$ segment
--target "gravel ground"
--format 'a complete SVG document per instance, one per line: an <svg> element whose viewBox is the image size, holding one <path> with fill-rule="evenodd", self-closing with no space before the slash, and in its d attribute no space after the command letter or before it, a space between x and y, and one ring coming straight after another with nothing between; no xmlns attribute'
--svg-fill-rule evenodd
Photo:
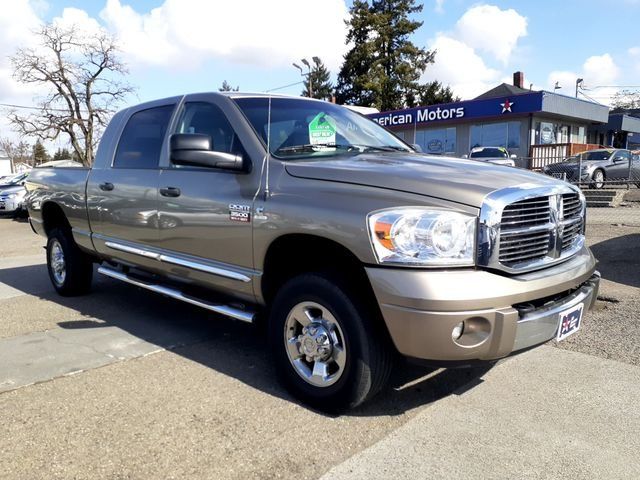
<svg viewBox="0 0 640 480"><path fill-rule="evenodd" d="M599 299L594 310L587 315L580 332L559 343L551 342L560 348L582 352L635 365L640 365L640 292L640 227L634 226L597 225L589 224L587 230L587 240L599 262L598 268L603 276L600 288Z"/></svg>

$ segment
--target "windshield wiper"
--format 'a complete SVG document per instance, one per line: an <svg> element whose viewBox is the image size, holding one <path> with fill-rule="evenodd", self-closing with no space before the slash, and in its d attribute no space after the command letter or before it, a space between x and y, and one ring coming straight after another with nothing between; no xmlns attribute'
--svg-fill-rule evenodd
<svg viewBox="0 0 640 480"><path fill-rule="evenodd" d="M284 147L279 148L273 153L286 153L309 152L315 152L319 148L332 148L345 150L349 150L358 147L350 144L323 143L319 143L317 144L303 144Z"/></svg>
<svg viewBox="0 0 640 480"><path fill-rule="evenodd" d="M372 145L356 145L359 147L364 149L364 151L387 151L385 152L394 151L409 152L410 150L399 146L387 145L376 146Z"/></svg>
<svg viewBox="0 0 640 480"><path fill-rule="evenodd" d="M396 151L409 152L409 150L399 146L388 145L374 146L376 145L354 144L321 143L317 144L303 144L278 148L274 153L292 153L315 152L322 148L332 148L349 151L356 150L361 153L363 152L372 151L394 152Z"/></svg>

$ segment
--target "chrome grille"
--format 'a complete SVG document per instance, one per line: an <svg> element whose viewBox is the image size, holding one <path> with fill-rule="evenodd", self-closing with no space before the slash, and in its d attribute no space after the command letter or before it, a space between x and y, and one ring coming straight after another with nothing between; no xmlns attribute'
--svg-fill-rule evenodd
<svg viewBox="0 0 640 480"><path fill-rule="evenodd" d="M547 226L551 221L551 211L549 197L545 196L527 199L509 204L503 210L501 224L499 262L510 267L519 263L544 258L548 254L550 247L550 234ZM535 227L543 227L542 230Z"/></svg>
<svg viewBox="0 0 640 480"><path fill-rule="evenodd" d="M514 273L529 271L556 263L572 256L580 250L584 243L583 229L584 215L584 205L580 194L568 185L525 189L517 187L494 192L488 197L481 210L481 226L478 247L478 264Z"/></svg>
<svg viewBox="0 0 640 480"><path fill-rule="evenodd" d="M565 251L571 248L583 231L583 223L582 212L583 206L578 194L563 194L563 219L565 223L562 236L562 251Z"/></svg>

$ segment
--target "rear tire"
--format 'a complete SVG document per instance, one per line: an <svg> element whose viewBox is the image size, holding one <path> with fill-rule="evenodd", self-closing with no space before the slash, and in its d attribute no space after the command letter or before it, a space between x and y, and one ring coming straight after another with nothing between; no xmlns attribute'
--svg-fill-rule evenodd
<svg viewBox="0 0 640 480"><path fill-rule="evenodd" d="M70 230L55 228L49 233L47 245L47 267L50 279L57 293L63 296L75 296L85 294L90 291L93 274L93 264L90 257L81 251L73 239Z"/></svg>
<svg viewBox="0 0 640 480"><path fill-rule="evenodd" d="M392 367L392 350L386 337L374 315L379 315L367 308L362 296L354 293L335 276L317 273L310 273L297 276L285 283L279 290L273 302L269 320L269 338L278 376L283 385L297 398L317 409L332 412L355 407L374 396L387 383Z"/></svg>

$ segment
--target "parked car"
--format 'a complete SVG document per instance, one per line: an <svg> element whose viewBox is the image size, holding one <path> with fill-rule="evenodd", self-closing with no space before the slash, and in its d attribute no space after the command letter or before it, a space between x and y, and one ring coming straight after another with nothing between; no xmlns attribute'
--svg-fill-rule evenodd
<svg viewBox="0 0 640 480"><path fill-rule="evenodd" d="M628 180L640 187L640 159L629 150L621 149L606 148L587 151L566 159L561 162L547 165L543 168L543 172L548 175L557 177L573 183L587 184L592 188L598 189L602 188L607 184Z"/></svg>
<svg viewBox="0 0 640 480"><path fill-rule="evenodd" d="M507 149L503 147L473 147L467 157L473 160L508 166L515 167L515 160L517 156L509 153Z"/></svg>
<svg viewBox="0 0 640 480"><path fill-rule="evenodd" d="M24 201L27 191L24 185L28 172L7 176L0 181L0 214L17 216L25 212L24 205Z"/></svg>
<svg viewBox="0 0 640 480"><path fill-rule="evenodd" d="M249 323L264 322L278 376L292 393L315 407L328 410L357 406L384 387L397 353L419 362L463 365L495 360L554 339L561 340L578 330L582 317L596 299L600 277L584 236L585 200L578 188L541 174L484 163L420 154L376 123L341 106L312 99L231 92L187 95L141 104L116 113L104 133L92 168L34 169L29 178L28 206L32 228L47 239L47 268L54 289L63 296L89 292L95 262L101 264L97 273Z"/></svg>

